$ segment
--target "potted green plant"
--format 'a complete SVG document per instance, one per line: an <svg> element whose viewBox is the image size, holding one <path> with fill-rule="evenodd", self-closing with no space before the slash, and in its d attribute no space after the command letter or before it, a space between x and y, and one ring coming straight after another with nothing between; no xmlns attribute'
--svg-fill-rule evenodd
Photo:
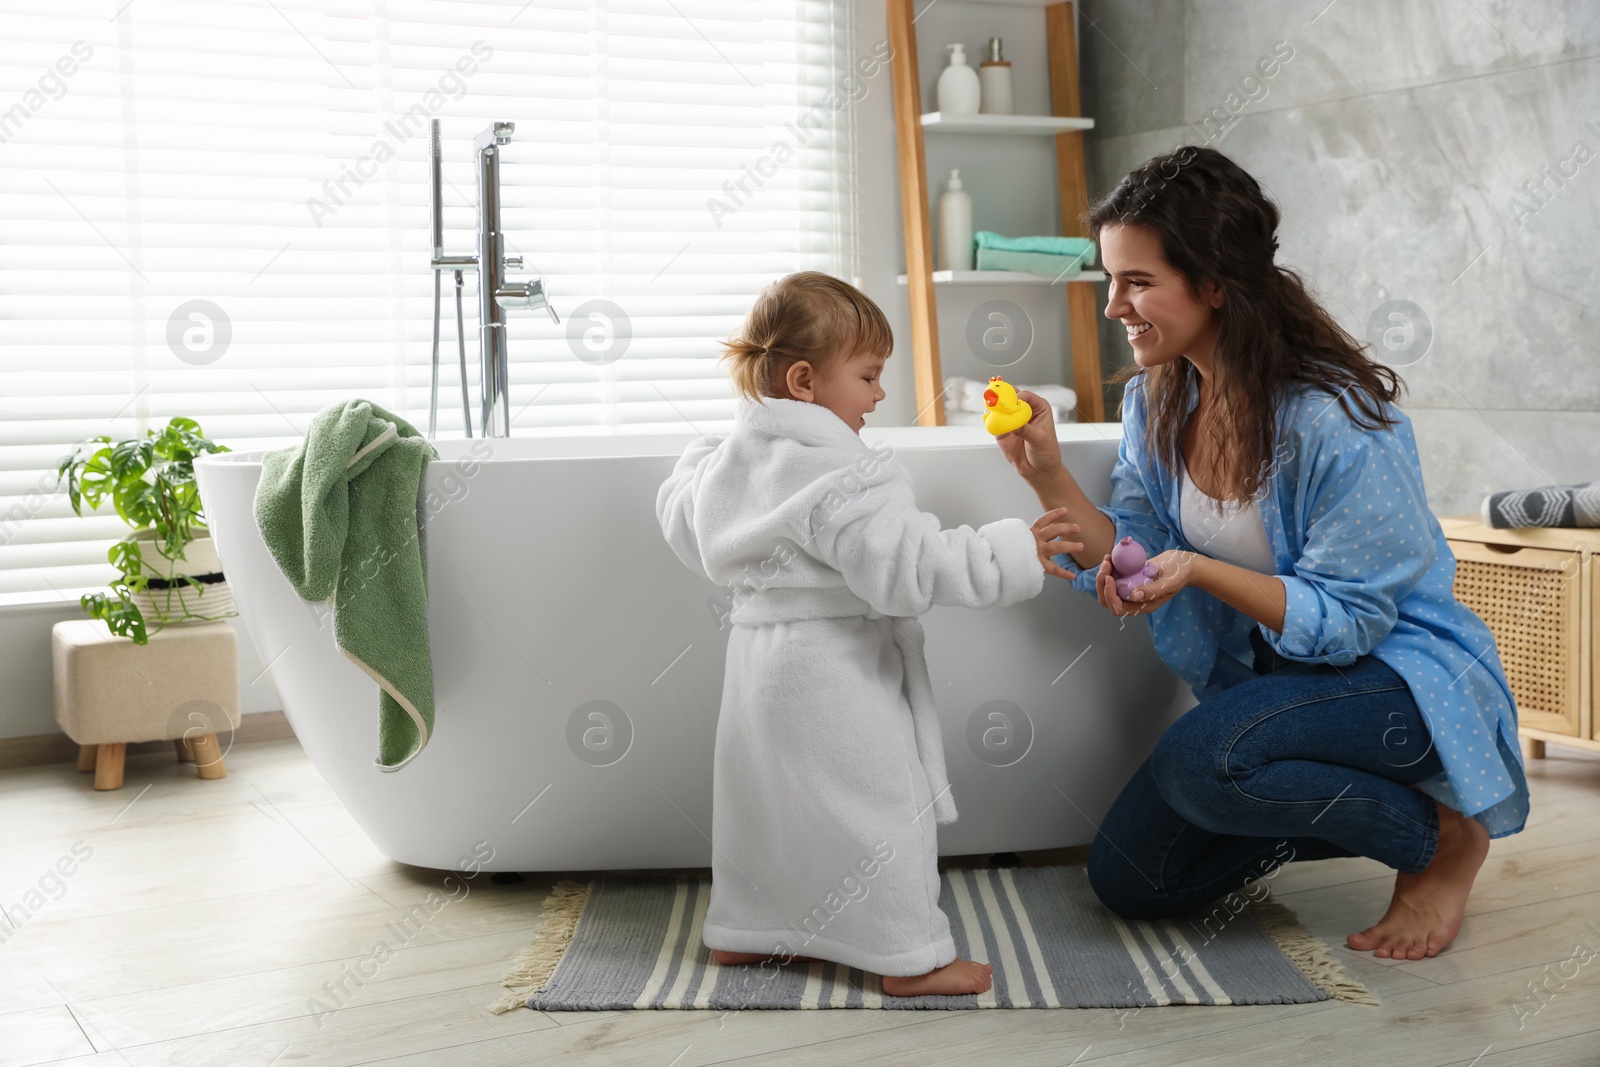
<svg viewBox="0 0 1600 1067"><path fill-rule="evenodd" d="M145 645L151 631L146 620L155 623L155 631L170 623L219 619L236 614L204 517L192 462L200 454L231 451L203 437L200 425L192 419L176 417L162 431L148 430L144 438L114 442L106 434L86 439L59 464L58 477L64 481L73 510L81 516L83 502L96 511L107 498L134 532L110 548L107 560L121 572L110 584L110 592L85 593L80 602L88 616L104 621L112 633Z"/></svg>

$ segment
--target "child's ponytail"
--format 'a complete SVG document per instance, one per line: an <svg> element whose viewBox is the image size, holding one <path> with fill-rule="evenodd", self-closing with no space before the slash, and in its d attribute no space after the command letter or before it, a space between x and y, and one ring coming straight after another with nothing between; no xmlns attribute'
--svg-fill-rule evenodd
<svg viewBox="0 0 1600 1067"><path fill-rule="evenodd" d="M721 343L725 349L721 359L729 364L729 372L736 390L741 395L755 400L763 396L783 395L785 391L779 384L790 360L781 360L776 352L775 338L766 338L762 342L746 336L737 336Z"/></svg>

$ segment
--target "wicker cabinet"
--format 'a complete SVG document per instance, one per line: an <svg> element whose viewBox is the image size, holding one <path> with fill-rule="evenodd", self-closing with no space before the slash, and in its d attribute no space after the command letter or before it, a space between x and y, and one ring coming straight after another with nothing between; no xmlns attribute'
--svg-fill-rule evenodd
<svg viewBox="0 0 1600 1067"><path fill-rule="evenodd" d="M1600 530L1565 528L1492 529L1472 517L1440 517L1440 522L1457 561L1454 591L1459 600L1480 616L1495 635L1501 662L1517 704L1519 731L1530 757L1541 757L1547 740L1600 751L1600 727L1595 713L1600 704L1600 561Z"/></svg>

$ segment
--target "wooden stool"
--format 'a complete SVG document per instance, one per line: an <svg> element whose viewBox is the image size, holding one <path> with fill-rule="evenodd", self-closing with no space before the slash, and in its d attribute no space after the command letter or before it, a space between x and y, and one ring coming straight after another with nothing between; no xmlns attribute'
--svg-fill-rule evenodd
<svg viewBox="0 0 1600 1067"><path fill-rule="evenodd" d="M173 740L179 760L194 763L201 779L222 778L226 774L217 732L231 733L240 723L236 631L226 622L170 625L151 635L148 644L140 647L130 639L111 635L100 620L81 619L56 623L53 630L54 707L56 720L65 734L80 745L77 770L94 773L94 789L113 790L122 786L127 743Z"/></svg>

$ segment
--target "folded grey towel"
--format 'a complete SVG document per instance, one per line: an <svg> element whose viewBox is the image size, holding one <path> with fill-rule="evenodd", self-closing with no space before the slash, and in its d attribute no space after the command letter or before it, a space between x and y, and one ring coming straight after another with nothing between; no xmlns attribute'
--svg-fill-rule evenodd
<svg viewBox="0 0 1600 1067"><path fill-rule="evenodd" d="M1496 528L1527 527L1600 527L1600 480L1595 482L1545 486L1540 488L1494 493L1484 499L1481 512L1483 524Z"/></svg>

